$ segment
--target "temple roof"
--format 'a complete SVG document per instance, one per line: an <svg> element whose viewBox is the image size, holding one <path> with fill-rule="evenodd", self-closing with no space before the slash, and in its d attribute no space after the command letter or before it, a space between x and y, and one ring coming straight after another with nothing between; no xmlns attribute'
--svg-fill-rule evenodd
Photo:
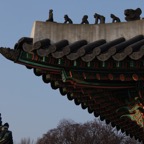
<svg viewBox="0 0 144 144"><path fill-rule="evenodd" d="M144 52L144 37L142 33L137 33L130 36L113 37L109 39L101 36L92 41L82 36L78 39L69 39L70 36L66 37L54 35L53 37L52 33L49 37L40 36L38 39L36 32L33 32L35 36L34 38L26 37L21 38L15 45L14 49L4 48L0 48L0 53L16 63L21 64L32 70L36 76L41 76L43 81L51 84L52 89L59 89L61 95L65 96L77 105L81 105L82 109L87 109L89 113L93 113L97 118L99 115L101 120L105 120L107 124L110 124L125 133L131 137L134 137L140 141L144 141L144 130L143 132L144 122L143 110L144 103L143 99L144 95L144 74L143 76L144 62L143 58ZM55 27L64 29L64 27L58 24L54 24L53 31ZM131 21L129 24L121 24L124 25L130 25ZM51 23L49 27L53 27ZM70 27L67 24L66 27ZM103 27L107 27L104 24Z"/></svg>

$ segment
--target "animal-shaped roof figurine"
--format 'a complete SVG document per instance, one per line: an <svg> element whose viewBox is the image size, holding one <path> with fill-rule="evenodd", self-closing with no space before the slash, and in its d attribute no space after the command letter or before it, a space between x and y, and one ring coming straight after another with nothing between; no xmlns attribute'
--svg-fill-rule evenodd
<svg viewBox="0 0 144 144"><path fill-rule="evenodd" d="M88 15L84 15L82 19L82 20L81 24L89 24L88 17Z"/></svg>
<svg viewBox="0 0 144 144"><path fill-rule="evenodd" d="M139 8L135 9L136 10L132 9L126 9L124 12L126 22L127 21L140 20L140 15L142 14L142 10Z"/></svg>
<svg viewBox="0 0 144 144"><path fill-rule="evenodd" d="M48 20L45 21L47 22L53 22L54 21L53 16L53 10L51 8L49 11L49 16Z"/></svg>
<svg viewBox="0 0 144 144"><path fill-rule="evenodd" d="M73 22L69 17L68 15L64 15L64 19L65 19L64 23L68 23L73 24Z"/></svg>
<svg viewBox="0 0 144 144"><path fill-rule="evenodd" d="M95 13L94 16L95 20L95 24L99 24L97 23L104 24L105 22L105 17L102 15ZM99 21L100 21L100 22L99 23Z"/></svg>
<svg viewBox="0 0 144 144"><path fill-rule="evenodd" d="M121 22L120 19L121 18L119 18L113 14L110 15L110 16L112 19L112 23L117 22Z"/></svg>

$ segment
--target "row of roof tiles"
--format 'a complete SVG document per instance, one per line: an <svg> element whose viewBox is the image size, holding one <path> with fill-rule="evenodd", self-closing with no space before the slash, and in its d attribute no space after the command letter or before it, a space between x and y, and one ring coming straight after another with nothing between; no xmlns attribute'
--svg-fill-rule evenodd
<svg viewBox="0 0 144 144"><path fill-rule="evenodd" d="M94 41L94 42L89 43L85 40L81 40L71 43L70 44L68 40L62 40L52 44L51 43L50 39L45 39L38 41L33 44L32 41L34 40L31 38L23 38L18 42L22 42L22 47L25 52L32 53L36 53L40 56L42 57L47 56L50 54L55 58L61 58L65 56L70 60L75 60L79 58L86 62L90 62L96 58L101 61L105 61L111 58L112 58L117 61L121 61L128 57L134 60L137 60L143 57L144 53L144 36L142 35L138 35L128 40L122 37L111 41L109 42L105 42L107 41L103 39Z"/></svg>

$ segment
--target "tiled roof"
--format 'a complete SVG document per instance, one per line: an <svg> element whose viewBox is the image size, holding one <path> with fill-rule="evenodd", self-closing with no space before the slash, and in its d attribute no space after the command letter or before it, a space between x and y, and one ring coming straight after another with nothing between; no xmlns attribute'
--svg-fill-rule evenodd
<svg viewBox="0 0 144 144"><path fill-rule="evenodd" d="M107 42L103 39L94 41L94 42L89 43L85 40L81 40L71 43L68 42L68 40L62 40L58 42L51 44L51 40L47 39L41 40L33 44L31 42L31 44L26 41L23 45L22 47L24 51L29 53L36 52L38 56L42 57L47 56L51 54L54 58L58 59L59 58L65 57L69 60L73 61L79 59L79 57L82 61L86 62L90 62L96 59L100 61L106 61L112 58L113 60L117 61L121 61L127 58L129 58L133 60L137 60L143 57L144 53L144 36L142 35L139 35L127 40L123 37L115 39L111 41Z"/></svg>

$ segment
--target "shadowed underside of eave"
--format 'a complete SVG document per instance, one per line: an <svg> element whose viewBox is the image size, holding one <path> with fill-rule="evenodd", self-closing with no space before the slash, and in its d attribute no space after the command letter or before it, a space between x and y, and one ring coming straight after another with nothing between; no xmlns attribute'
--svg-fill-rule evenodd
<svg viewBox="0 0 144 144"><path fill-rule="evenodd" d="M59 74L51 71L43 73L44 72L39 70L41 69L33 68L35 75L40 76L41 76L43 81L46 83L50 83L53 90L54 89L59 89L60 92L62 96L66 96L69 100L73 101L76 105L81 105L82 109L86 109L89 113L92 113L96 117L100 116L101 121L105 120L107 124L111 124L112 126L117 128L117 130L122 130L120 131L124 132L131 137L135 137L135 139L143 140L143 128L138 125L135 121L131 121L129 118L120 116L124 115L128 113L124 109L120 109L123 107L127 107L128 105L127 101L128 103L129 101L131 106L131 101L133 101L135 97L139 96L139 94L136 87L137 83L126 83L126 86L131 86L128 88L125 87L121 88L115 88L114 86L110 87L111 83L112 82L108 82L109 86L107 88L106 84L105 87L102 86L103 82L99 81L98 85L96 86L90 86L90 83L86 85L87 84L79 84L73 80L69 80L63 81L60 72ZM140 90L142 96L144 92L144 90ZM121 85L124 86L124 84ZM143 99L142 102L143 104Z"/></svg>

